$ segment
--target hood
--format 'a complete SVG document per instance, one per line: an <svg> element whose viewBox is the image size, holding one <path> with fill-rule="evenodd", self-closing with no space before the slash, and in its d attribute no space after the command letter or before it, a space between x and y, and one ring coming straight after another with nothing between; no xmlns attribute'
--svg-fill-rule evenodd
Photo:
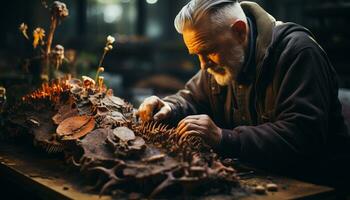
<svg viewBox="0 0 350 200"><path fill-rule="evenodd" d="M240 4L246 15L254 17L255 22L257 30L256 47L256 62L257 66L271 54L271 51L275 50L275 47L283 41L287 36L293 32L298 32L300 31L305 32L309 35L313 37L312 33L309 30L302 26L291 22L285 23L278 21L268 13L261 7L257 3L246 1L240 2Z"/></svg>
<svg viewBox="0 0 350 200"><path fill-rule="evenodd" d="M282 23L275 27L273 31L272 38L272 40L269 48L272 49L274 49L278 44L282 43L282 39L283 40L289 35L292 33L297 32L303 32L309 35L313 38L314 38L314 35L306 28L302 26L291 22L286 22L288 23Z"/></svg>
<svg viewBox="0 0 350 200"><path fill-rule="evenodd" d="M273 17L262 8L256 3L252 2L244 1L240 3L240 4L245 14L254 17L255 23L257 28L256 49L256 63L260 63L264 57L268 48L271 44L273 28L276 26L276 21L274 17Z"/></svg>

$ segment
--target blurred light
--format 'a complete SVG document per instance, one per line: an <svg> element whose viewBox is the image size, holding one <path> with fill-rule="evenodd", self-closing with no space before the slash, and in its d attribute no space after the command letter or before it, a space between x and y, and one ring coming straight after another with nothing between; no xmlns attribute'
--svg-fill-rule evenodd
<svg viewBox="0 0 350 200"><path fill-rule="evenodd" d="M149 37L154 38L158 37L160 36L162 32L162 28L160 26L157 22L158 21L150 20L147 25L147 27L146 32Z"/></svg>
<svg viewBox="0 0 350 200"><path fill-rule="evenodd" d="M158 2L158 0L147 0L145 1L149 4L154 4Z"/></svg>
<svg viewBox="0 0 350 200"><path fill-rule="evenodd" d="M104 10L103 14L104 20L107 23L112 23L121 19L123 11L122 7L119 5L109 5L105 7Z"/></svg>
<svg viewBox="0 0 350 200"><path fill-rule="evenodd" d="M98 3L107 4L111 4L116 3L116 0L98 0Z"/></svg>
<svg viewBox="0 0 350 200"><path fill-rule="evenodd" d="M130 3L130 0L121 0L121 3Z"/></svg>

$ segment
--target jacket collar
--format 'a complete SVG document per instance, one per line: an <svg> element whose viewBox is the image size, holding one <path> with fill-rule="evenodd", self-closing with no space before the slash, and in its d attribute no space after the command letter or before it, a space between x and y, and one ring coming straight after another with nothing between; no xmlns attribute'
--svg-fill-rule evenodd
<svg viewBox="0 0 350 200"><path fill-rule="evenodd" d="M254 20L256 24L257 31L256 46L256 65L260 65L259 64L264 58L268 48L269 47L272 40L272 37L273 29L276 25L276 21L274 17L273 17L262 8L256 3L252 2L244 1L240 3L240 4L242 8L246 14L255 18L251 20Z"/></svg>
<svg viewBox="0 0 350 200"><path fill-rule="evenodd" d="M244 64L237 77L237 82L242 84L246 83L246 84L251 82L255 76L256 66L255 58L256 54L255 55L256 47L256 36L257 34L255 22L253 22L250 18L250 16L247 16L247 20L249 28L248 41L248 47L245 56Z"/></svg>

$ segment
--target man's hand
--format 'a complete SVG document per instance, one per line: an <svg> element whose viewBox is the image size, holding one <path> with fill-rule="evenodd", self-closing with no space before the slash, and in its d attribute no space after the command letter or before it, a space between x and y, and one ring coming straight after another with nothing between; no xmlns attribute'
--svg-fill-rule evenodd
<svg viewBox="0 0 350 200"><path fill-rule="evenodd" d="M153 120L159 121L157 120L163 120L170 117L171 113L171 109L170 105L159 98L160 97L155 96L151 96L151 97L146 98L139 108L137 114L141 119L143 122Z"/></svg>
<svg viewBox="0 0 350 200"><path fill-rule="evenodd" d="M192 115L185 118L179 122L177 129L180 135L181 135L180 140L180 141L184 140L187 136L192 135L196 135L202 137L207 143L213 147L214 147L218 146L221 140L222 136L222 129L217 126L216 125L211 119L208 115Z"/></svg>

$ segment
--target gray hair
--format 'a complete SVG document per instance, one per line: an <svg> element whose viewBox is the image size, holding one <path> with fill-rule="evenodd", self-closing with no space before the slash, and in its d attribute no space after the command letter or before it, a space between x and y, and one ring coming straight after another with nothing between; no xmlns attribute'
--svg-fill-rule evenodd
<svg viewBox="0 0 350 200"><path fill-rule="evenodd" d="M174 21L175 28L179 33L183 33L185 26L189 25L193 26L204 16L208 16L208 14L211 14L211 21L219 26L223 26L228 19L236 18L238 17L245 20L245 16L240 6L237 0L191 0L188 4L183 7L176 17Z"/></svg>

